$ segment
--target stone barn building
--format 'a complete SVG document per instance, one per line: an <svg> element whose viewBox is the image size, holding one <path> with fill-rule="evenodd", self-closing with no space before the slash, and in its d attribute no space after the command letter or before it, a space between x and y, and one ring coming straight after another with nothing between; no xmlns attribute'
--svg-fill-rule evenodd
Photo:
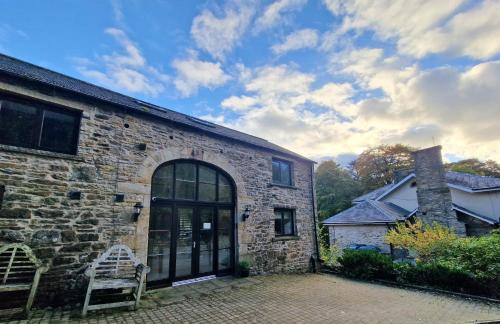
<svg viewBox="0 0 500 324"><path fill-rule="evenodd" d="M166 286L185 279L232 274L236 271L240 260L249 260L252 274L308 271L317 257L313 175L313 161L262 139L151 104L0 54L0 245L18 241L28 244L51 268L42 278L39 289L39 299L51 304L66 302L68 296L78 296L82 269L113 243L123 243L131 247L140 259L151 267L147 280L147 287Z"/></svg>

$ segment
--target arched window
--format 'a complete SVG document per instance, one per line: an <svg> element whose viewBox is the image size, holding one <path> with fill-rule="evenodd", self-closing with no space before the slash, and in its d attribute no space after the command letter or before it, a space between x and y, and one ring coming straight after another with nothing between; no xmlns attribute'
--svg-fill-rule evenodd
<svg viewBox="0 0 500 324"><path fill-rule="evenodd" d="M206 202L233 203L233 186L227 175L223 172L211 166L197 162L181 160L162 165L156 171L153 176L152 183L152 194L153 200L186 200Z"/></svg>

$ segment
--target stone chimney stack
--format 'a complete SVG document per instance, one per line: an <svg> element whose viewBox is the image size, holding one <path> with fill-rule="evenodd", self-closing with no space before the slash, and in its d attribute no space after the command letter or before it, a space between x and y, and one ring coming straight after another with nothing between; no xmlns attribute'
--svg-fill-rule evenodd
<svg viewBox="0 0 500 324"><path fill-rule="evenodd" d="M454 229L458 236L465 236L465 225L457 220L457 216L452 207L452 202L451 193L446 181L444 168L441 155L441 146L432 147L416 151L413 154L415 162L415 169L417 188L417 197L419 208L417 212L417 217L419 217L426 223L431 224L435 222L450 228Z"/></svg>

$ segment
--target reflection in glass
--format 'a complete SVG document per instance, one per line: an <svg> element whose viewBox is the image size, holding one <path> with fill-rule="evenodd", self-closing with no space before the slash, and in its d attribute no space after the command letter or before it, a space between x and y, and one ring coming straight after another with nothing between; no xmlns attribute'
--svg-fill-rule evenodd
<svg viewBox="0 0 500 324"><path fill-rule="evenodd" d="M177 278L191 275L192 244L192 230L193 208L177 208L178 227L177 242L175 276Z"/></svg>
<svg viewBox="0 0 500 324"><path fill-rule="evenodd" d="M170 252L171 229L172 219L172 207L152 207L151 211L148 244L148 264L151 268L151 272L147 276L147 281L165 280L169 278Z"/></svg>
<svg viewBox="0 0 500 324"><path fill-rule="evenodd" d="M199 273L213 272L213 224L214 208L200 208L200 220L199 227L200 231L199 252Z"/></svg>
<svg viewBox="0 0 500 324"><path fill-rule="evenodd" d="M191 163L176 163L176 197L174 198L181 199L195 199L196 175L196 165Z"/></svg>
<svg viewBox="0 0 500 324"><path fill-rule="evenodd" d="M165 165L159 168L155 173L153 177L152 190L152 196L157 197L171 199L173 194L173 172L174 166L171 164Z"/></svg>
<svg viewBox="0 0 500 324"><path fill-rule="evenodd" d="M217 233L218 245L218 267L219 271L229 269L231 266L231 243L232 239L231 235L232 231L232 215L231 210L227 209L219 209L218 214L218 229Z"/></svg>

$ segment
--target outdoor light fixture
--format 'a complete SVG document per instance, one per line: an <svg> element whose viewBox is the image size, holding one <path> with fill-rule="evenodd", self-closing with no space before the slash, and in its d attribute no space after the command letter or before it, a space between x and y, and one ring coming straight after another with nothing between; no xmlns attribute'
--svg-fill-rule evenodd
<svg viewBox="0 0 500 324"><path fill-rule="evenodd" d="M141 213L141 212L144 207L141 202L137 202L134 206L134 210L133 217L134 222L137 222L138 218Z"/></svg>
<svg viewBox="0 0 500 324"><path fill-rule="evenodd" d="M242 221L244 222L249 218L250 214L250 207L248 204L245 208L244 213L242 215Z"/></svg>

